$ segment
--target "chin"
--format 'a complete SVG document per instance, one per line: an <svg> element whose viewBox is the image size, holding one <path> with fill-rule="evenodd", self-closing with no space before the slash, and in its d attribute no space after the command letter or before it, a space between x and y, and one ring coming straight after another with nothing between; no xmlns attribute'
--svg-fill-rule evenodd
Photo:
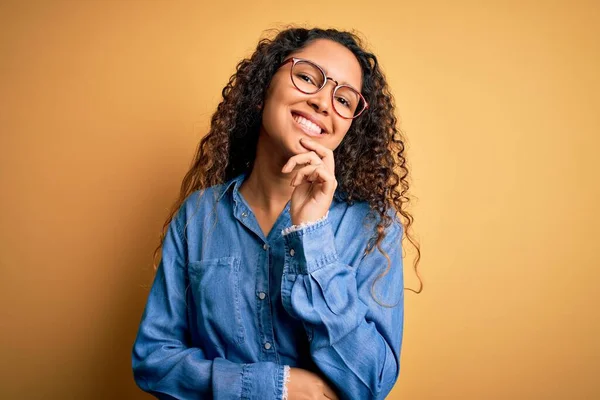
<svg viewBox="0 0 600 400"><path fill-rule="evenodd" d="M300 144L299 140L301 136L292 135L294 136L287 138L287 139L284 144L284 148L288 156L289 157L300 154L308 152L309 150L305 148Z"/></svg>

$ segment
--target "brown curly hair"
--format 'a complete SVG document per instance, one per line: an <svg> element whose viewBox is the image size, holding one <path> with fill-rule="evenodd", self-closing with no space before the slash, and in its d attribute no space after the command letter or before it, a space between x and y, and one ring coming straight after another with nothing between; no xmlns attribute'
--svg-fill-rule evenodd
<svg viewBox="0 0 600 400"><path fill-rule="evenodd" d="M163 228L159 244L154 253L154 270L158 269L156 261L170 223L185 200L193 192L226 182L242 173L249 173L253 167L262 115L261 109L267 88L279 65L291 53L303 48L316 39L328 39L344 45L356 56L363 72L363 86L361 92L370 106L368 110L353 122L346 135L334 152L336 177L338 184L335 196L337 200L351 204L356 201L365 201L370 205L370 217L380 216L372 237L369 241L365 255L369 253L376 247L388 260L388 268L373 282L371 293L377 280L387 274L391 265L389 258L380 245L393 219L389 211L396 215L400 214L406 237L415 248L417 253L413 265L421 286L417 290L406 288L420 294L423 286L417 268L421 256L420 247L409 231L413 221L412 215L406 210L409 200L408 168L404 154L405 142L403 134L397 127L394 100L375 55L364 50L361 39L354 33L332 29L306 29L293 27L277 32L273 39L261 38L252 56L237 63L236 71L222 91L223 99L212 116L209 133L200 141L190 168L182 182L179 197L173 205Z"/></svg>

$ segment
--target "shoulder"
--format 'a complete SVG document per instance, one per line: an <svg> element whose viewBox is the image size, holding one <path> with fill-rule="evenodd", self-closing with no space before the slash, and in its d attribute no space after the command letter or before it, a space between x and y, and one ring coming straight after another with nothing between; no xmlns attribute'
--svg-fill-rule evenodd
<svg viewBox="0 0 600 400"><path fill-rule="evenodd" d="M368 203L364 201L355 202L351 204L343 201L334 200L331 207L330 212L333 219L338 219L342 222L347 223L354 223L365 220L371 214L371 209Z"/></svg>
<svg viewBox="0 0 600 400"><path fill-rule="evenodd" d="M340 253L347 264L351 265L361 259L372 242L376 239L377 233L376 228L381 219L379 212L372 210L370 206L367 202L357 202L350 204L343 202L334 202L329 214L336 241L336 247L340 249ZM396 216L395 209L392 208L385 213L392 218L392 223L385 227L385 234L382 245L386 249L396 245L400 240L402 236L402 225Z"/></svg>
<svg viewBox="0 0 600 400"><path fill-rule="evenodd" d="M239 176L222 183L194 191L184 200L182 207L185 211L196 210L200 207L209 205L214 206L222 200L228 198L227 193L235 186L237 182L243 178L243 176Z"/></svg>
<svg viewBox="0 0 600 400"><path fill-rule="evenodd" d="M368 202L364 201L358 201L351 204L341 201L334 201L330 212L331 218L337 230L341 229L346 232L351 232L356 235L373 234L376 226L381 220L381 216L378 211L372 209ZM386 215L391 218L391 224L385 227L386 232L395 234L402 229L401 221L393 207L391 207L386 211Z"/></svg>
<svg viewBox="0 0 600 400"><path fill-rule="evenodd" d="M220 202L220 201L228 187L229 182L221 184L215 185L207 188L195 190L186 197L183 201L177 212L176 217L178 220L178 224L184 225L189 224L190 220L196 219L200 217L204 218L215 211L217 204L221 207L226 206L228 202Z"/></svg>

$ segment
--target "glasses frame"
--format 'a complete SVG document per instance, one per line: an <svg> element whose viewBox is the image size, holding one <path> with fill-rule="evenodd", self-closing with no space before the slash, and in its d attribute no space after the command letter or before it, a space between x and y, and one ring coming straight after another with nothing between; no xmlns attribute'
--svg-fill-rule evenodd
<svg viewBox="0 0 600 400"><path fill-rule="evenodd" d="M369 104L361 93L353 87L349 85L345 84L340 85L337 81L327 76L326 72L320 66L313 62L309 60L300 58L293 57L286 60L280 64L279 68L280 68L289 63L292 62L292 66L290 69L290 78L292 82L296 89L305 94L313 94L317 93L323 89L326 85L328 81L332 81L336 84L335 88L332 90L331 99L333 109L341 118L348 119L354 119L361 115L363 112L369 108ZM305 62L310 64L320 70L322 74L325 78L321 87L314 92L307 92L299 88L294 81L293 74L293 67L299 62ZM346 117L340 114L337 110L334 103L335 99L334 99L336 91L342 87L347 87L355 91L359 95L363 102L364 106L362 110L357 114L351 117Z"/></svg>

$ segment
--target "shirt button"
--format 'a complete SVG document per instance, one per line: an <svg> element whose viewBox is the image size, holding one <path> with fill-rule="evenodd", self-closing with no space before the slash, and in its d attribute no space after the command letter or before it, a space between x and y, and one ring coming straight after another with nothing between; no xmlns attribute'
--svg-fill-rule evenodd
<svg viewBox="0 0 600 400"><path fill-rule="evenodd" d="M268 350L271 348L271 344L268 342L267 341L264 345L264 348Z"/></svg>
<svg viewBox="0 0 600 400"><path fill-rule="evenodd" d="M290 255L292 258L295 254L295 251L296 250L292 249L290 251Z"/></svg>
<svg viewBox="0 0 600 400"><path fill-rule="evenodd" d="M249 215L245 212L244 212L241 214L243 218L245 218Z"/></svg>
<svg viewBox="0 0 600 400"><path fill-rule="evenodd" d="M268 250L269 249L269 245L265 243L263 246L264 251L265 250Z"/></svg>
<svg viewBox="0 0 600 400"><path fill-rule="evenodd" d="M261 300L265 299L266 295L264 292L259 292L258 296L260 300Z"/></svg>

